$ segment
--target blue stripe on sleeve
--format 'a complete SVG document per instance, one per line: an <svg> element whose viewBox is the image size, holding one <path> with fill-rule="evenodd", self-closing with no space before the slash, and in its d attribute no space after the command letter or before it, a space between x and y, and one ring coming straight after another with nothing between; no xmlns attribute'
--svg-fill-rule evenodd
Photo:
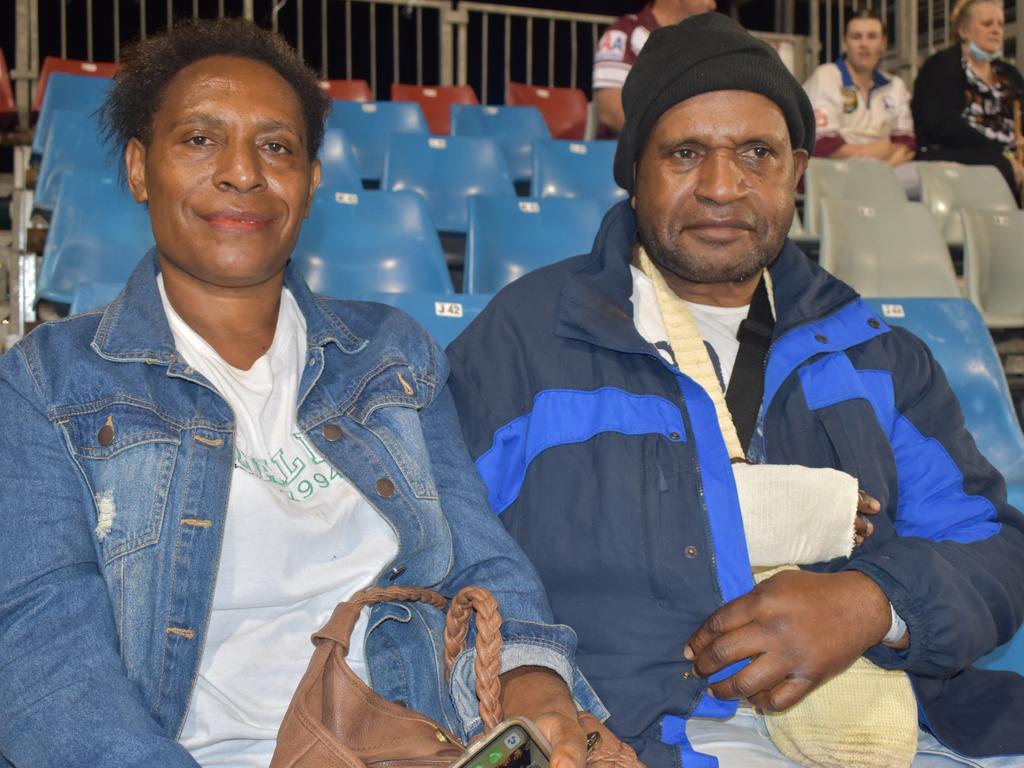
<svg viewBox="0 0 1024 768"><path fill-rule="evenodd" d="M779 388L792 372L814 355L825 352L837 352L857 345L869 339L889 332L889 327L880 320L872 308L860 300L855 300L820 322L803 325L788 332L776 341L770 351L766 371L762 415L766 412Z"/></svg>
<svg viewBox="0 0 1024 768"><path fill-rule="evenodd" d="M629 435L660 434L671 440L685 441L686 435L678 406L663 398L651 395L637 395L617 388L608 387L590 391L570 390L546 390L536 394L531 411L496 430L491 448L477 459L477 468L487 487L490 505L496 514L500 514L517 499L530 463L543 451L556 446L584 442L602 432L615 432Z"/></svg>
<svg viewBox="0 0 1024 768"><path fill-rule="evenodd" d="M895 525L899 535L924 537L936 541L974 542L998 534L1000 529L994 504L986 498L965 493L963 474L944 446L934 438L924 436L911 421L896 409L892 373L880 370L856 370L845 354L833 354L816 361L798 370L807 406L811 411L855 399L863 399L869 402L889 440L896 458L898 486L898 504Z"/></svg>

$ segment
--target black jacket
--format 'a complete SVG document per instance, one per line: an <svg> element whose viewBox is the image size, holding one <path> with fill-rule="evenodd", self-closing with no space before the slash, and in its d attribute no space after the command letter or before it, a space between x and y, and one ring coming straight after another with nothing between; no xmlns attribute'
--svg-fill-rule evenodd
<svg viewBox="0 0 1024 768"><path fill-rule="evenodd" d="M1002 152L1003 145L986 137L970 125L962 114L966 105L967 77L961 64L962 53L958 44L932 55L922 66L915 82L911 106L918 148L951 147L964 148L989 146ZM1018 71L1001 59L992 63L997 72L1011 82L1019 95L1024 92L1024 79Z"/></svg>
<svg viewBox="0 0 1024 768"><path fill-rule="evenodd" d="M632 744L651 768L679 766L679 718L728 715L736 705L706 697L704 680L684 675L683 642L717 607L752 588L746 543L728 456L709 395L641 337L634 326L629 258L637 227L627 201L608 212L592 252L530 273L504 288L447 351L453 367L449 381L469 450L487 487L492 508L538 567L557 620L579 632L578 664L612 713L608 726ZM1024 754L1024 679L1019 674L971 669L973 661L1013 636L1024 614L1024 517L1007 503L1004 480L978 452L947 381L923 343L900 328L890 328L847 286L813 264L790 242L771 267L777 317L764 380L761 452L768 463L840 468L883 504L872 535L851 557L813 566L815 570L859 570L875 580L910 627L911 647L903 652L876 645L865 655L877 665L908 671L920 703L922 719L942 742L967 755Z"/></svg>

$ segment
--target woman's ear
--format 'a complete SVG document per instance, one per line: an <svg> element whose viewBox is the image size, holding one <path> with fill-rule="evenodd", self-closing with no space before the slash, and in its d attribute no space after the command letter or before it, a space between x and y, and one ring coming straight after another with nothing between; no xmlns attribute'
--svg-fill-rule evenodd
<svg viewBox="0 0 1024 768"><path fill-rule="evenodd" d="M124 158L127 182L132 195L136 202L141 203L146 202L149 196L146 189L145 174L146 147L137 139L131 138L126 146Z"/></svg>

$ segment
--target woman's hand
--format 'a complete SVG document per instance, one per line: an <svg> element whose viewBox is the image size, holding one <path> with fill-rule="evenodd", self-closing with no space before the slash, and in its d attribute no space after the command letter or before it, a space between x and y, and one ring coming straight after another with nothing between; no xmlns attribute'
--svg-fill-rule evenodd
<svg viewBox="0 0 1024 768"><path fill-rule="evenodd" d="M507 717L520 716L528 718L535 724L551 745L550 768L584 768L586 761L586 735L579 723L576 708L566 684L560 676L551 670L543 667L520 667L501 675L502 692L501 703Z"/></svg>

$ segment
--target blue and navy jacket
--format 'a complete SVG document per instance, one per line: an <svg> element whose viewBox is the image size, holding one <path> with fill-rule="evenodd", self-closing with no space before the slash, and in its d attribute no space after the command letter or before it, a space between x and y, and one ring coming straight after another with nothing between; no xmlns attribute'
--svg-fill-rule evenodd
<svg viewBox="0 0 1024 768"><path fill-rule="evenodd" d="M624 201L607 214L592 252L528 274L499 293L448 351L453 368L450 383L470 452L487 486L492 507L538 567L558 621L575 626L579 635L578 663L613 714L608 724L652 765L676 765L685 742L684 719L693 715L727 715L736 704L705 697L706 682L686 674L683 643L715 608L753 588L730 463L710 398L698 385L664 361L633 327L629 259L636 232L632 210ZM858 569L877 582L909 627L912 645L903 652L877 645L866 656L883 667L907 670L918 696L922 723L951 748L969 755L1024 754L1024 677L970 668L975 659L1010 639L1024 618L1024 517L1007 503L1004 480L978 451L945 377L923 343L900 328L890 328L845 284L823 271L788 241L771 269L777 318L766 368L764 398L752 453L771 463L837 468L853 475L883 505L872 536L849 558L816 565L817 570Z"/></svg>

